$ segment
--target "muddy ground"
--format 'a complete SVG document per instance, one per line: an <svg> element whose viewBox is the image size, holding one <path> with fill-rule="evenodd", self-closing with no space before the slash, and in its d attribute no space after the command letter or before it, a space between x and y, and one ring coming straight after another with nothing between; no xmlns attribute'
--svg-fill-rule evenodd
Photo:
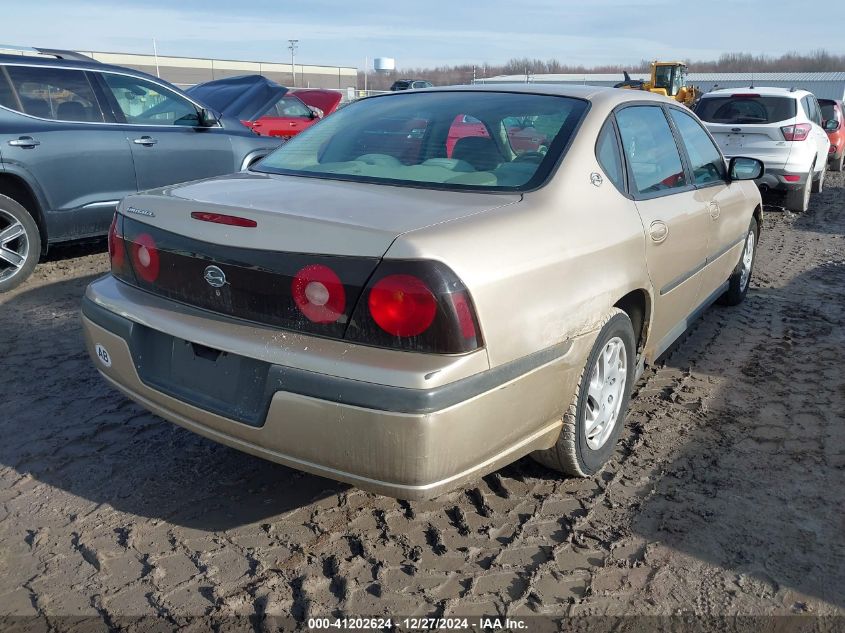
<svg viewBox="0 0 845 633"><path fill-rule="evenodd" d="M84 352L79 322L80 297L86 284L107 269L107 257L95 248L59 248L25 285L0 301L0 615L90 615L112 625L122 616L163 615L175 624L192 615L290 615L299 623L314 615L630 614L769 615L845 615L845 249L845 178L832 174L827 189L803 216L768 206L755 278L748 300L738 308L713 307L638 385L623 442L608 470L590 480L564 479L526 458L470 486L422 504L396 501L282 467L212 443L153 416L105 385Z"/></svg>

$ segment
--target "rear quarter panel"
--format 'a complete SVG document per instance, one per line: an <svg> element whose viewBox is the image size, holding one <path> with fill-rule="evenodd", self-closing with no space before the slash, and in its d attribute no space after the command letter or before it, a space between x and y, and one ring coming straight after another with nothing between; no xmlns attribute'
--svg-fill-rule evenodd
<svg viewBox="0 0 845 633"><path fill-rule="evenodd" d="M633 290L651 288L644 259L644 229L633 202L624 197L605 176L601 187L591 184L591 173L602 173L594 154L595 137L604 117L596 123L584 123L578 138L550 182L539 190L525 194L519 202L484 213L401 235L388 251L385 258L426 258L439 260L450 266L468 287L474 301L492 368L572 338L595 332L603 316L621 297Z"/></svg>

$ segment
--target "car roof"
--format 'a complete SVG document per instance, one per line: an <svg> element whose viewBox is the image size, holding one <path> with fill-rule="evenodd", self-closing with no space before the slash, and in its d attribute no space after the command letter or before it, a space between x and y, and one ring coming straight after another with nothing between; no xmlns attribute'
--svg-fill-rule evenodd
<svg viewBox="0 0 845 633"><path fill-rule="evenodd" d="M653 101L657 103L667 103L679 105L676 101L663 96L646 91L624 89L587 85L529 83L516 83L510 84L487 84L440 86L414 91L422 93L439 92L478 92L501 93L517 93L572 97L587 100L596 104L601 103L611 108L623 103L637 101ZM382 98L397 97L397 92L383 95L378 95L368 98Z"/></svg>
<svg viewBox="0 0 845 633"><path fill-rule="evenodd" d="M150 79L174 88L179 92L183 92L169 82L141 71L125 67L101 63L95 60L68 59L30 55L8 54L0 54L0 64L7 64L61 68L95 71L110 71Z"/></svg>
<svg viewBox="0 0 845 633"><path fill-rule="evenodd" d="M811 93L805 90L792 88L772 87L743 87L741 88L724 88L716 89L703 95L702 98L725 96L728 94L738 94L742 95L755 94L762 96L784 96L799 99Z"/></svg>

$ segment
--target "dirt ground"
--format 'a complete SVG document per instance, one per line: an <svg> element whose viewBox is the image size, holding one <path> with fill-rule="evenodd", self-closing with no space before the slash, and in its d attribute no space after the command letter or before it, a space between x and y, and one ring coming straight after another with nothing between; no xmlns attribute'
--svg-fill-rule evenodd
<svg viewBox="0 0 845 633"><path fill-rule="evenodd" d="M108 268L101 246L57 249L26 284L0 301L0 615L88 615L112 626L124 616L159 615L176 625L195 615L281 615L305 624L307 617L333 615L669 615L845 615L845 227L845 178L831 173L826 190L802 216L768 206L753 288L740 308L712 307L638 385L622 443L608 470L590 480L564 479L525 459L467 487L426 503L399 502L275 465L210 442L151 415L105 385L84 351L79 322L80 297L86 284Z"/></svg>

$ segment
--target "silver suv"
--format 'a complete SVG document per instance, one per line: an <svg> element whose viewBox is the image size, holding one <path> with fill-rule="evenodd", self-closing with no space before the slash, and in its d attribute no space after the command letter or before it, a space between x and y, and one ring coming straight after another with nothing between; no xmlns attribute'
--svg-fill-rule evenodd
<svg viewBox="0 0 845 633"><path fill-rule="evenodd" d="M138 71L102 64L79 55L62 53L58 58L0 54L0 293L16 286L30 274L49 244L105 235L118 202L128 194L172 184L236 172L258 160L280 144L280 139L258 136L235 119L214 113L205 105L164 81Z"/></svg>
<svg viewBox="0 0 845 633"><path fill-rule="evenodd" d="M822 191L828 158L829 140L823 126L821 109L815 96L808 91L779 88L756 88L720 89L703 95L695 110L700 119L705 123L727 158L740 155L754 157L765 163L765 173L757 182L762 191L775 190L785 192L785 206L792 211L807 211L811 193Z"/></svg>

